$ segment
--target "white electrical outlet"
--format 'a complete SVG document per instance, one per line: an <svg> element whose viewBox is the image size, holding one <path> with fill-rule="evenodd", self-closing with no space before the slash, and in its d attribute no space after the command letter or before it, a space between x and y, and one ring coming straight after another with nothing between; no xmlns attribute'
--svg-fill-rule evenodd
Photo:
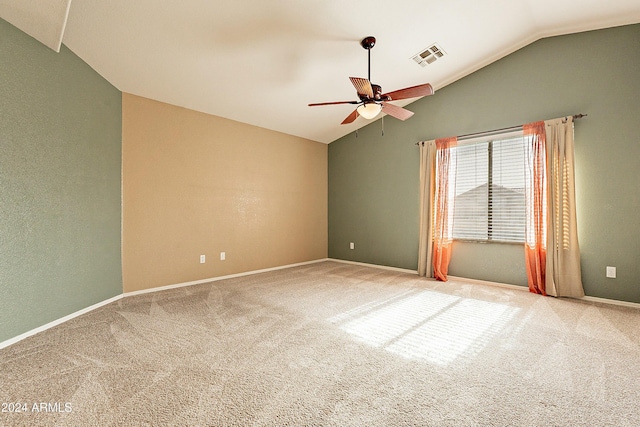
<svg viewBox="0 0 640 427"><path fill-rule="evenodd" d="M200 263L202 263L200 264L205 263L206 259L205 255L200 255Z"/></svg>
<svg viewBox="0 0 640 427"><path fill-rule="evenodd" d="M606 277L609 278L616 278L616 267L611 266L607 266L606 269Z"/></svg>
<svg viewBox="0 0 640 427"><path fill-rule="evenodd" d="M355 247L355 246L354 242L350 242L350 248L352 251Z"/></svg>
<svg viewBox="0 0 640 427"><path fill-rule="evenodd" d="M224 252L220 252L220 260L223 261L226 259L226 253Z"/></svg>

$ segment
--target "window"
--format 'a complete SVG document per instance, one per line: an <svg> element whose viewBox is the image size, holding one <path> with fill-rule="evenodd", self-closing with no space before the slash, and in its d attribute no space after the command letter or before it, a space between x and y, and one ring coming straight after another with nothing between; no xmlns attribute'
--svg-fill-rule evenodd
<svg viewBox="0 0 640 427"><path fill-rule="evenodd" d="M525 142L521 132L518 134L503 134L490 139L476 140L472 142L459 142L452 152L457 164L456 168L453 221L453 238L460 240L503 242L524 242L525 230Z"/></svg>

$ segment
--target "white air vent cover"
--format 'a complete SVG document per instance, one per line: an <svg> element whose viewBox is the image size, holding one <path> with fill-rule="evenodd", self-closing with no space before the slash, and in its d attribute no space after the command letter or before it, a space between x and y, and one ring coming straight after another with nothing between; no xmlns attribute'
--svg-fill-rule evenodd
<svg viewBox="0 0 640 427"><path fill-rule="evenodd" d="M438 44L434 43L424 50L411 57L417 63L423 67L429 64L431 64L445 55L445 52Z"/></svg>

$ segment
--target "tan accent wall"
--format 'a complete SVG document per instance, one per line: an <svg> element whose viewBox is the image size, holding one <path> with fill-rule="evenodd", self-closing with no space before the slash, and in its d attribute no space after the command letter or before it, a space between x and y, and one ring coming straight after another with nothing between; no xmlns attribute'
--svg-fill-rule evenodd
<svg viewBox="0 0 640 427"><path fill-rule="evenodd" d="M128 292L324 258L327 254L327 145L124 93L122 97L123 131L123 275L124 291ZM199 262L199 255L207 255L205 264ZM226 261L219 260L221 251L226 252Z"/></svg>

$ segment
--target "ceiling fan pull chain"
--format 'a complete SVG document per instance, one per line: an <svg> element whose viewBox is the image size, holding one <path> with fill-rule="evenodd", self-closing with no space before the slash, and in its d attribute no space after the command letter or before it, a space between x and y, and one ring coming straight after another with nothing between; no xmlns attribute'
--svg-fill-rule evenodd
<svg viewBox="0 0 640 427"><path fill-rule="evenodd" d="M381 121L382 131L381 133L383 137L384 135L384 114L381 118Z"/></svg>
<svg viewBox="0 0 640 427"><path fill-rule="evenodd" d="M358 130L356 129L355 133L355 137L358 138Z"/></svg>

